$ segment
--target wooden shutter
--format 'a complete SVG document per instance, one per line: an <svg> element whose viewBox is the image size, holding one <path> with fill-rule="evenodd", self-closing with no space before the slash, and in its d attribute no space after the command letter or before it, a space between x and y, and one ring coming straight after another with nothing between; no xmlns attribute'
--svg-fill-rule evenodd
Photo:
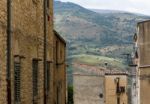
<svg viewBox="0 0 150 104"><path fill-rule="evenodd" d="M47 68L46 72L47 78L46 76L47 80L47 91L51 90L50 89L50 62L47 62Z"/></svg>
<svg viewBox="0 0 150 104"><path fill-rule="evenodd" d="M47 7L49 10L50 6L50 2L51 1L47 0Z"/></svg>
<svg viewBox="0 0 150 104"><path fill-rule="evenodd" d="M36 104L37 100L36 97L37 99L38 91L38 60L33 60L32 65L32 71L33 85L33 104Z"/></svg>
<svg viewBox="0 0 150 104"><path fill-rule="evenodd" d="M21 66L19 62L15 62L14 65L14 95L15 99L14 99L16 104L18 104L20 101L20 81L21 83L20 78L20 72Z"/></svg>

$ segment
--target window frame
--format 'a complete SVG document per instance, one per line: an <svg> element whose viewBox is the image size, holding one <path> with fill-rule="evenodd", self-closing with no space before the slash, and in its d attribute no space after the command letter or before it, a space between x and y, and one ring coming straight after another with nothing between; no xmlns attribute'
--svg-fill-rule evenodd
<svg viewBox="0 0 150 104"><path fill-rule="evenodd" d="M17 103L21 102L21 62L20 61L16 62L18 61L14 61L14 102Z"/></svg>
<svg viewBox="0 0 150 104"><path fill-rule="evenodd" d="M49 61L47 61L46 74L46 80L47 84L46 82L46 88L49 93L50 90L50 85L51 73L51 62Z"/></svg>
<svg viewBox="0 0 150 104"><path fill-rule="evenodd" d="M33 96L32 94L33 98L33 104L36 104L37 103L37 99L36 99L38 95L38 78L39 74L38 76L39 68L39 60L35 59L33 59L32 62L32 88Z"/></svg>

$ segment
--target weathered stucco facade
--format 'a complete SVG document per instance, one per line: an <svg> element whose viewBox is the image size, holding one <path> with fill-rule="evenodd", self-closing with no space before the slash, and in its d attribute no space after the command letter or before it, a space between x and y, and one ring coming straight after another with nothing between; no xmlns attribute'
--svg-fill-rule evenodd
<svg viewBox="0 0 150 104"><path fill-rule="evenodd" d="M103 70L98 69L94 71L94 69L89 69L93 72L87 73L89 74L81 73L74 73L73 77L74 95L74 104L128 104L127 89L127 82L128 84L127 77L127 73L121 72L110 72L106 70L105 71ZM86 70L88 70L87 68Z"/></svg>
<svg viewBox="0 0 150 104"><path fill-rule="evenodd" d="M7 19L6 14L7 16L6 9L7 6L6 5L6 0L2 0L0 3L0 16L1 14L0 19L0 43L1 41L0 45L1 49L0 47L0 54L1 52L0 57L1 61L0 62L0 68L1 66L0 70L1 68L0 77L0 84L1 82L0 87L1 96L0 99L0 104L5 104L7 100L7 92L6 94L7 89L6 74L7 74L6 71L6 38L7 40L6 36L7 32L6 34L6 27Z"/></svg>
<svg viewBox="0 0 150 104"><path fill-rule="evenodd" d="M128 83L127 79L127 75L125 74L120 73L116 74L108 73L105 75L105 104L128 104L127 89L127 83Z"/></svg>
<svg viewBox="0 0 150 104"><path fill-rule="evenodd" d="M11 100L10 98L12 104L44 104L45 101L48 104L65 104L66 99L65 98L66 90L65 59L65 41L59 41L61 45L61 50L56 49L55 34L53 30L53 0L47 0L46 7L46 36L47 34L46 41L46 50L44 50L44 13L44 0L13 0L11 3L11 22L12 26L11 35L11 61L10 78L11 86L10 84ZM0 60L0 93L1 97L0 98L0 104L8 104L8 93L7 88L8 86L6 65L7 61L7 23L7 0L1 0L0 3ZM61 84L62 90L61 88L62 93L61 93L63 97L61 99L62 102L56 102L55 87L57 87L57 77L60 78L59 81ZM56 68L56 60L61 61L59 60L63 60L63 63L60 68ZM63 52L61 59L55 56L55 52ZM44 51L46 51L46 71L44 68Z"/></svg>
<svg viewBox="0 0 150 104"><path fill-rule="evenodd" d="M105 104L104 101L105 100L104 97L104 76L92 75L78 74L74 74L73 77L74 81L73 79L74 83L73 81L74 91L74 104Z"/></svg>
<svg viewBox="0 0 150 104"><path fill-rule="evenodd" d="M148 104L150 101L149 96L150 98L150 59L149 61L150 55L150 21L146 21L138 23L137 30L137 39L136 43L137 47L137 52L138 54L137 61L138 59L137 63L137 67L139 71L138 75L141 77L139 77L140 83L139 81L140 89L140 104Z"/></svg>
<svg viewBox="0 0 150 104"><path fill-rule="evenodd" d="M65 50L66 48L66 44L65 42L59 35L56 31L53 32L55 33L54 40L54 44L55 42L54 48L55 46L54 51L54 64L55 62L54 67L54 97L55 103L53 104L64 104L68 103L66 101L66 86L67 88L66 83L66 65L65 61L66 63L65 56L66 56L64 48Z"/></svg>

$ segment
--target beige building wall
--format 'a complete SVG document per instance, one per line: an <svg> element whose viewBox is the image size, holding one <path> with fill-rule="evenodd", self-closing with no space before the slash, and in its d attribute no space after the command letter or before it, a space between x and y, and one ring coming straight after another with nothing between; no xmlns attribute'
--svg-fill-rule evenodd
<svg viewBox="0 0 150 104"><path fill-rule="evenodd" d="M146 21L138 23L137 30L137 34L138 38L137 42L138 50L139 61L138 62L138 66L140 78L140 104L148 104L150 101L149 97L150 99L150 62L149 57L150 59L150 21Z"/></svg>
<svg viewBox="0 0 150 104"><path fill-rule="evenodd" d="M140 83L140 104L148 104L150 101L149 97L150 99L150 90L149 92L150 88L149 89L150 85L150 78L148 78L150 74L149 75L150 71L150 68L140 68L140 76L141 74Z"/></svg>
<svg viewBox="0 0 150 104"><path fill-rule="evenodd" d="M105 75L105 104L128 104L127 89L127 76L125 75ZM119 87L125 87L125 92L121 93L116 94L118 93L116 93L117 89L117 80L119 77ZM116 101L119 100L119 102Z"/></svg>
<svg viewBox="0 0 150 104"><path fill-rule="evenodd" d="M6 75L6 38L7 40L6 35L7 35L6 30L6 23L7 19L6 15L7 17L6 9L7 5L6 7L6 0L1 0L0 3L0 71L1 69L0 74L0 96L1 94L0 100L0 104L6 104L7 99L7 95L6 91L7 91Z"/></svg>
<svg viewBox="0 0 150 104"><path fill-rule="evenodd" d="M73 77L74 94L74 104L105 104L104 99L105 98L104 95L105 97L104 86L104 76L95 75L74 74Z"/></svg>
<svg viewBox="0 0 150 104"><path fill-rule="evenodd" d="M54 104L66 104L66 62L65 64L66 60L66 50L65 52L66 47L66 43L63 39L63 38L59 36L59 35L55 30L54 32L55 34L53 42L54 42L54 55L53 53L54 57Z"/></svg>
<svg viewBox="0 0 150 104"><path fill-rule="evenodd" d="M14 96L15 83L14 81L15 77L14 73L14 62L19 62L21 66L20 71L20 104L33 104L33 99L35 100L36 104L44 104L44 71L43 64L44 58L43 60L44 50L44 31L43 4L43 0L13 0L12 3L11 12L12 18L11 45L12 48L11 57L11 100L12 104L16 104ZM62 65L57 69L55 68L56 64L55 62L56 58L54 57L55 51L54 51L56 47L55 46L54 40L53 23L53 0L49 0L49 7L47 6L46 18L47 22L46 24L47 28L47 62L50 62L49 71L50 78L49 82L50 86L50 90L46 93L47 103L54 104L65 104L66 90L66 83L65 60L65 43L61 42L60 41L60 45L63 59L57 59L58 60L62 62L62 60L64 61ZM7 36L6 38L7 32L6 34L7 26L7 8L6 10L7 4L7 0L1 0L0 3L0 58L0 96L1 94L0 100L0 104L7 104L7 91L6 70L6 44ZM33 69L32 63L33 59L35 60L39 60L38 63L38 95L33 98ZM56 96L54 93L57 86L55 86L56 81L59 82L54 78L56 77L57 78L59 76L62 89L63 89L61 93L62 93L61 103L55 103L55 100Z"/></svg>
<svg viewBox="0 0 150 104"><path fill-rule="evenodd" d="M19 0L15 0L13 1L12 2L12 13L13 35L12 42L13 46L12 46L14 50L12 50L12 58L14 55L18 55L23 56L26 58L21 61L21 68L22 66L21 73L21 92L20 90L21 96L21 103L24 104L29 104L33 102L33 99L38 103L41 104L43 104L44 98L44 75L43 64L44 58L43 60L44 50L43 44L44 34L43 14L43 0L24 0L26 1ZM38 59L42 61L39 61L38 78L38 94L37 96L33 98L33 92L32 81L32 60L34 59ZM53 32L52 21L48 21L47 19L47 34L48 40L47 38L48 44L47 42L47 47L52 47L52 42ZM52 57L48 56L50 57L47 56L47 60L50 61L52 61ZM54 10L49 8L50 11L49 12L50 16L52 16L52 11ZM47 53L52 53L52 49L47 49ZM14 75L12 74L12 78L10 79L14 79ZM12 92L12 99L14 98ZM14 84L15 83L12 83L12 88ZM50 95L49 93L47 96ZM53 5L49 6L52 7L52 6ZM12 72L13 73L13 69Z"/></svg>

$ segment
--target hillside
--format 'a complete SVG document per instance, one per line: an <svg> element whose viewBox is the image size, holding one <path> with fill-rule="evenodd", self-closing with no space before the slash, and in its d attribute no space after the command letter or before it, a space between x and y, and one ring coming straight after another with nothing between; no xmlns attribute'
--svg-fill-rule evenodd
<svg viewBox="0 0 150 104"><path fill-rule="evenodd" d="M121 11L117 11L99 10L98 11L90 10L84 8L76 4L68 2L66 3L58 1L54 2L55 27L60 34L67 40L68 46L68 57L72 57L72 59L68 59L70 63L71 62L73 62L69 60L78 61L79 61L80 55L84 54L88 55L103 56L108 57L114 59L118 59L122 58L121 54L125 53L129 53L131 52L133 47L132 44L132 38L134 34L136 31L136 26L137 22L145 20L150 19L150 17L142 15L131 13ZM74 60L74 55L78 56L78 60ZM100 64L104 64L103 61L100 61Z"/></svg>

